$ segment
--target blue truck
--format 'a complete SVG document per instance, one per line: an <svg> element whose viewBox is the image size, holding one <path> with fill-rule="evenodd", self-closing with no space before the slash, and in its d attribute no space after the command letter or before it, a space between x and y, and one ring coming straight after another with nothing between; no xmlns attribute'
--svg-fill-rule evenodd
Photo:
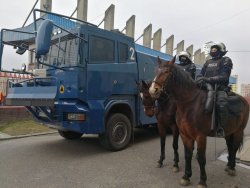
<svg viewBox="0 0 250 188"><path fill-rule="evenodd" d="M43 76L36 76L35 73L33 78L16 83L9 82L8 90L6 100L6 105L21 106L25 106L35 119L45 125L57 129L60 135L67 139L79 139L84 134L98 134L101 143L105 147L111 150L120 150L125 148L129 143L132 137L134 128L156 124L156 119L145 116L140 98L138 94L138 88L137 83L141 80L150 80L154 77L155 65L158 56L163 59L168 60L172 58L171 56L142 46L135 43L133 38L129 37L118 31L109 31L99 28L93 24L58 14L44 11L45 15L40 18L36 18L36 12L42 12L36 9L34 12L34 22L26 27L13 30L5 29L1 29L1 34L0 55L2 56L5 45L10 45L15 47L18 54L22 55L25 51L29 51L34 54L35 69L44 73ZM33 44L34 48L30 48Z"/></svg>

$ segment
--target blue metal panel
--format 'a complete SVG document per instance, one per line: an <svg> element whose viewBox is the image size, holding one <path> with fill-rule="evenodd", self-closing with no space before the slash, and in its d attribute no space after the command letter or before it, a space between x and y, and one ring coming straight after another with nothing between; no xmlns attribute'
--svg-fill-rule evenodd
<svg viewBox="0 0 250 188"><path fill-rule="evenodd" d="M169 60L173 58L173 56L157 51L146 47L142 46L138 44L135 44L135 47L136 51L146 55L150 55L149 56L157 58L158 56L162 59L165 60Z"/></svg>
<svg viewBox="0 0 250 188"><path fill-rule="evenodd" d="M137 87L136 83L137 77L137 72L136 63L132 63L120 64L115 63L113 64L89 64L88 67L87 90L89 99L104 99L112 95L121 94L130 94L134 95L137 94Z"/></svg>
<svg viewBox="0 0 250 188"><path fill-rule="evenodd" d="M74 28L79 27L80 24L74 21L67 19L54 15L47 14L49 15L45 15L44 18L47 19L48 19L54 22L54 24L55 24L65 29L69 30Z"/></svg>
<svg viewBox="0 0 250 188"><path fill-rule="evenodd" d="M25 99L23 100L30 99L55 99L57 92L57 88L56 86L53 86L49 87L19 87L9 88L8 90L8 94L6 98L17 99Z"/></svg>
<svg viewBox="0 0 250 188"><path fill-rule="evenodd" d="M68 70L64 71L60 70L55 70L53 76L55 76L57 78L58 82L58 89L59 91L61 86L62 87L64 88L64 91L58 93L58 98L78 98L79 96L78 76L78 75L80 72L81 71Z"/></svg>
<svg viewBox="0 0 250 188"><path fill-rule="evenodd" d="M54 15L45 15L41 18L37 19L36 24L37 24L37 28L39 27L43 20L44 19L48 19L52 21L53 21L53 23L65 29L69 29L68 30L79 27L80 24L76 22ZM4 32L3 39L3 41L22 41L29 40L34 42L34 39L35 35L19 33L7 31L8 32ZM34 24L36 23L31 23L25 27L13 29L16 31L34 32Z"/></svg>
<svg viewBox="0 0 250 188"><path fill-rule="evenodd" d="M64 101L57 101L59 102L55 105L56 113L60 115L60 119L59 122L61 122L61 127L56 127L59 129L64 129L82 133L91 134L95 134L102 133L104 130L104 113L103 108L102 101L94 100L89 100L88 103L81 103L80 101L76 102L78 101L62 100ZM82 122L76 121L65 121L62 116L68 113L73 113L71 112L78 113L84 113L86 116L86 121L80 121Z"/></svg>

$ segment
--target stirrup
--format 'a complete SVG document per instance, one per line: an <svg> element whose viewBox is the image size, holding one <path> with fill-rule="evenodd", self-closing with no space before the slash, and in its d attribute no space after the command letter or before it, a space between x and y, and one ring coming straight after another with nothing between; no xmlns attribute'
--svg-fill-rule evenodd
<svg viewBox="0 0 250 188"><path fill-rule="evenodd" d="M225 137L224 129L220 127L218 127L216 131L216 137Z"/></svg>

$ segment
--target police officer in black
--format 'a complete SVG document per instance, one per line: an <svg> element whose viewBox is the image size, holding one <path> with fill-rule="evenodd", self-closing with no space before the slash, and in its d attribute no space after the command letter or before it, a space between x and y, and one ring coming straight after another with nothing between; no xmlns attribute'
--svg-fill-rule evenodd
<svg viewBox="0 0 250 188"><path fill-rule="evenodd" d="M183 70L188 72L193 79L195 79L196 71L196 67L194 63L192 62L191 58L191 54L189 52L185 51L181 51L178 56L179 60L180 63L178 64Z"/></svg>
<svg viewBox="0 0 250 188"><path fill-rule="evenodd" d="M217 90L216 97L217 95L216 105L217 103L219 114L219 118L217 130L217 135L220 136L224 136L224 129L227 123L228 119L227 97L227 93L229 90L228 86L229 82L229 79L233 65L232 61L229 57L223 56L227 53L226 48L224 44L220 42L221 43L216 43L210 47L210 55L212 58L206 61L200 73L197 77L196 82L199 83L203 82L211 84L214 89L216 85ZM208 103L213 101L207 101ZM209 97L209 93L208 91L208 95Z"/></svg>

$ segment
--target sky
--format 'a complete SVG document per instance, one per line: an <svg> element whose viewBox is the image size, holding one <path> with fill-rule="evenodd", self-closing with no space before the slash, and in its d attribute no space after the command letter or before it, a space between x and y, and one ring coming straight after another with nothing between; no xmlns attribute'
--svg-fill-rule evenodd
<svg viewBox="0 0 250 188"><path fill-rule="evenodd" d="M250 21L250 0L170 0L95 0L88 0L88 21L94 24L98 25L104 17L105 10L113 3L115 6L115 29L122 30L125 26L126 22L132 15L136 15L135 38L136 40L150 23L153 25L153 33L162 27L162 45L170 35L174 34L174 41L175 45L183 39L185 42L185 48L192 44L194 45L194 51L202 47L206 42L213 41L223 42L226 46L228 51L226 55L232 59L233 63L233 67L232 74L239 74L239 83L250 84ZM0 28L16 29L22 26L36 0L8 1L4 0L0 0ZM6 69L19 68L28 59L25 55L21 57L14 52L12 48L7 48L4 52L2 65ZM73 12L77 4L77 0L53 0L52 7L53 12L70 16ZM32 16L27 22L32 23ZM38 3L37 8L41 5ZM140 39L138 42L141 43Z"/></svg>

